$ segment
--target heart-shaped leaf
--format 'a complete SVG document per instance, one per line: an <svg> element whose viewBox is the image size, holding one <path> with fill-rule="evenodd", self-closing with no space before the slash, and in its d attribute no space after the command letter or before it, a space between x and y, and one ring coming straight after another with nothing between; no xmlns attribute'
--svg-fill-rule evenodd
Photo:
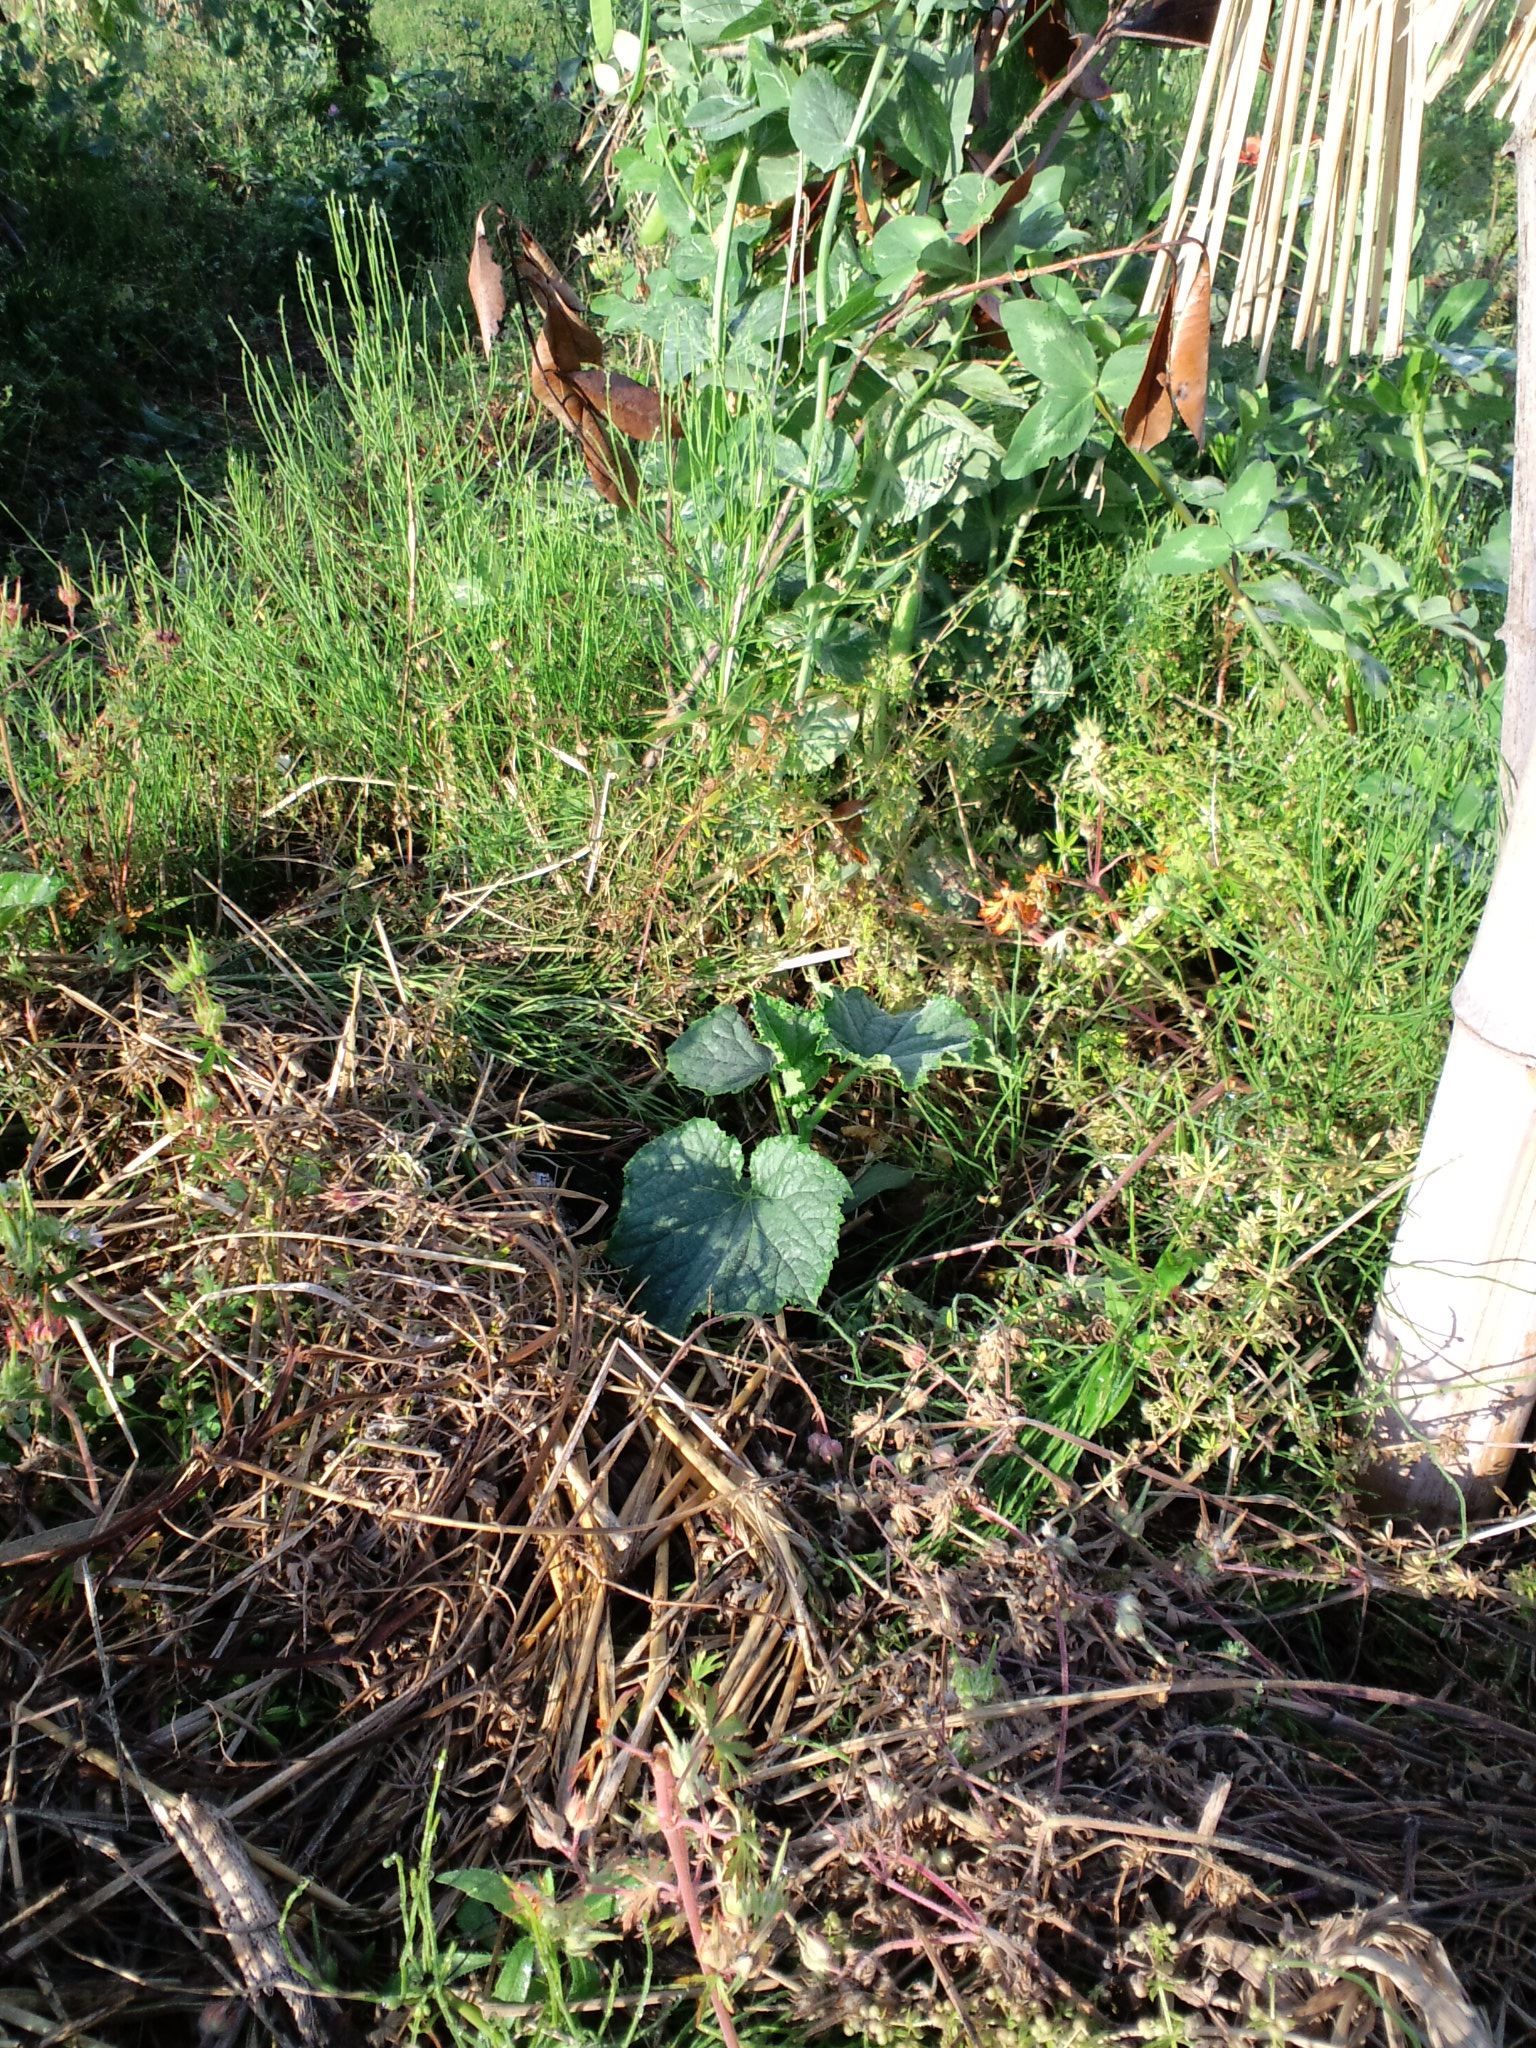
<svg viewBox="0 0 1536 2048"><path fill-rule="evenodd" d="M790 1005L773 996L760 992L753 996L753 1020L760 1038L773 1054L786 1101L792 1104L808 1097L826 1076L831 1064L824 1050L825 1028L819 1015Z"/></svg>
<svg viewBox="0 0 1536 2048"><path fill-rule="evenodd" d="M743 1178L742 1146L711 1120L697 1119L643 1146L626 1167L623 1205L607 1250L611 1259L641 1281L641 1308L658 1326L679 1335L695 1313L772 1315L790 1302L813 1307L826 1285L835 1254L848 1184L838 1169L797 1138L773 1137L760 1144L752 1156L750 1182Z"/></svg>
<svg viewBox="0 0 1536 2048"><path fill-rule="evenodd" d="M773 1066L773 1055L755 1041L735 1007L726 1004L693 1025L676 1040L667 1054L668 1071L684 1085L710 1097L741 1092L765 1076Z"/></svg>
<svg viewBox="0 0 1536 2048"><path fill-rule="evenodd" d="M906 1086L916 1088L939 1066L970 1064L976 1056L978 1029L966 1013L950 997L934 997L916 1009L894 1014L884 1011L865 991L837 990L826 1000L821 1013L833 1048L864 1069L893 1071Z"/></svg>

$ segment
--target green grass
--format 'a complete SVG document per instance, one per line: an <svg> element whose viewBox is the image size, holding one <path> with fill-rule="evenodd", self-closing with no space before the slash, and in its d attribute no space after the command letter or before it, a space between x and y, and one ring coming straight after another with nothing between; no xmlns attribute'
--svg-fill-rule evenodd
<svg viewBox="0 0 1536 2048"><path fill-rule="evenodd" d="M242 351L282 352L282 308L295 304L298 259L330 268L329 199L382 208L410 273L456 248L472 206L499 197L561 248L579 216L565 160L573 119L505 41L465 31L443 63L420 56L377 62L371 95L352 119L338 117L329 42L270 34L238 14L152 7L136 41L113 49L91 33L84 10L68 1L46 14L47 41L26 9L0 40L0 186L15 235L0 245L0 568L27 576L29 598L57 617L54 564L67 558L80 576L93 546L122 563L134 550L118 540L126 524L163 560L175 545L184 481L217 492L231 438L251 446Z"/></svg>

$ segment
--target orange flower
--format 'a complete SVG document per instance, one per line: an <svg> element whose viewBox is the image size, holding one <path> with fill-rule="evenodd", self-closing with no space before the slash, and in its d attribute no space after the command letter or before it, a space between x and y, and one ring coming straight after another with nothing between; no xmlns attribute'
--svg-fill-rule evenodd
<svg viewBox="0 0 1536 2048"><path fill-rule="evenodd" d="M981 922L994 937L1004 937L1025 932L1038 922L1041 914L1039 905L1030 900L1030 895L1003 884L994 895L981 903L978 914Z"/></svg>

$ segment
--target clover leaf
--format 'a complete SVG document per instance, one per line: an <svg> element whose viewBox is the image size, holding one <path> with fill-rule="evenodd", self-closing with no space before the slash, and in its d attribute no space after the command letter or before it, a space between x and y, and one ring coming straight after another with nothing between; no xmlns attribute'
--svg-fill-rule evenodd
<svg viewBox="0 0 1536 2048"><path fill-rule="evenodd" d="M934 997L917 1009L893 1015L882 1010L865 991L840 989L828 998L821 1011L832 1047L864 1069L890 1068L907 1087L919 1087L933 1070L945 1064L970 1064L976 1056L978 1031L959 1005L946 997Z"/></svg>
<svg viewBox="0 0 1536 2048"><path fill-rule="evenodd" d="M608 1249L610 1258L639 1278L642 1310L660 1327L678 1335L699 1309L719 1314L773 1314L788 1303L814 1305L828 1282L849 1184L837 1168L799 1139L773 1136L758 1146L752 1157L750 1182L744 1178L741 1145L710 1119L696 1119L640 1148L626 1168L623 1203Z"/></svg>

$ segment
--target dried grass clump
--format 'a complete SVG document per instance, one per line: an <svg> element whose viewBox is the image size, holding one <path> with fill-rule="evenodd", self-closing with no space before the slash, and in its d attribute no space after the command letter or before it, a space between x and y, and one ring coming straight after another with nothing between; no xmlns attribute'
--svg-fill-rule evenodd
<svg viewBox="0 0 1536 2048"><path fill-rule="evenodd" d="M0 1027L9 1097L30 1107L26 1182L40 1194L29 1232L45 1263L32 1278L0 1266L11 1331L10 1420L3 1652L10 1711L8 1975L45 1969L67 2011L192 2006L221 1987L195 1937L204 1900L157 1823L185 1792L237 1832L255 1865L338 1917L327 1941L344 1959L392 1905L386 1855L413 1847L437 1755L448 1755L439 1852L453 1863L487 1858L518 1821L550 1839L602 1823L638 1769L618 1739L645 1744L682 1658L713 1651L730 1708L767 1735L785 1725L802 1676L823 1663L803 1585L806 1540L743 1459L787 1362L773 1331L750 1334L736 1354L660 1340L587 1279L573 1231L584 1206L523 1161L526 1125L483 1083L467 1118L424 1094L407 1032L272 1026L259 1003L229 1015L195 982L180 1005L143 981L105 1001L62 991L13 1003ZM166 1939L184 1945L183 1970L166 1970Z"/></svg>
<svg viewBox="0 0 1536 2048"><path fill-rule="evenodd" d="M1046 1427L979 1379L961 1383L927 1358L906 1388L863 1417L841 1493L855 1542L884 1539L886 1584L865 1573L828 1632L881 1649L841 1679L841 1738L808 1755L760 1764L752 1781L791 1825L790 1908L821 1937L798 1999L802 2022L906 2039L916 2006L976 2037L1042 2006L1065 2028L1141 2039L1153 2013L1188 2039L1269 2042L1493 2042L1484 2014L1503 2014L1504 2039L1536 2006L1528 1927L1536 1888L1536 1735L1531 1730L1530 1607L1512 1544L1508 1581L1474 1549L1441 1558L1272 1497L1234 1498L1085 1444L1078 1485L1053 1481L1060 1509L1011 1527L979 1480L1002 1452Z"/></svg>
<svg viewBox="0 0 1536 2048"><path fill-rule="evenodd" d="M844 2028L878 2039L1143 2038L1148 2023L1190 2041L1484 2045L1536 2013L1536 1749L1530 1607L1516 1537L1433 1552L1270 1496L1233 1497L1146 1460L1081 1443L1071 1481L1017 1456L1047 1426L1022 1411L1002 1330L983 1359L913 1346L839 1444L813 1397L849 1360L800 1352L766 1326L674 1347L628 1316L581 1250L604 1212L549 1175L551 1129L486 1069L458 1107L403 999L278 1024L261 996L218 996L192 962L184 975L0 996L0 1113L28 1156L1 1203L0 1327L10 1329L1 1641L8 1703L0 2023L54 2041L331 2041L416 2039L411 2011L373 2009L400 1938L391 1855L414 1862L438 1771L436 1868L499 1867L554 1945L601 1894L626 1997L685 2027L691 2002L745 2031L754 2005L803 2036ZM455 2008L500 2043L541 2024L538 1998L509 2002L495 1969L454 1985ZM558 1873L548 1894L517 1878L541 1863ZM440 1887L432 1911L445 1929L460 1895Z"/></svg>

